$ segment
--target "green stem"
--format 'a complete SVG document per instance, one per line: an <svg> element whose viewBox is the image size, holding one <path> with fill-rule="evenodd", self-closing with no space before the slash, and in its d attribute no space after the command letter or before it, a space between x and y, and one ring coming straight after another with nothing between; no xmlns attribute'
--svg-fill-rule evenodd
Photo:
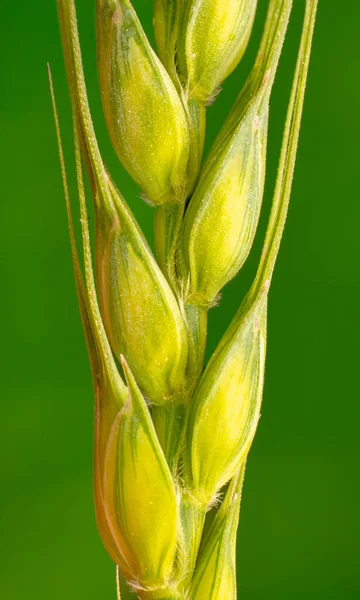
<svg viewBox="0 0 360 600"><path fill-rule="evenodd" d="M172 473L177 476L177 471L178 461L184 446L184 441L186 421L187 398L191 397L193 391L201 375L203 367L207 333L207 309L203 308L199 308L189 304L185 308L186 323L188 332L188 339L189 349L187 370L188 388L186 391L186 396L179 399L175 399L163 406L152 406L152 418L157 434L160 443Z"/></svg>
<svg viewBox="0 0 360 600"><path fill-rule="evenodd" d="M199 175L203 154L205 137L206 119L206 109L204 105L200 104L195 100L189 98L187 102L185 102L190 135L190 154L187 173L188 179L187 196L190 196L196 184Z"/></svg>
<svg viewBox="0 0 360 600"><path fill-rule="evenodd" d="M168 204L158 207L155 212L154 223L155 248L159 266L172 287L176 291L178 286L176 274L176 269L175 265L177 246L184 213L185 205L184 201L172 204Z"/></svg>
<svg viewBox="0 0 360 600"><path fill-rule="evenodd" d="M185 209L185 200L172 204L167 204L157 208L154 219L154 225L155 245L156 253L160 267L170 283L176 288L176 252ZM203 154L205 135L205 130L206 110L204 106L189 98L188 101L183 100L187 115L190 135L190 148L187 177L188 179L186 186L186 196L189 197L197 181L200 169Z"/></svg>
<svg viewBox="0 0 360 600"><path fill-rule="evenodd" d="M201 374L203 368L207 334L207 324L208 312L206 308L189 304L185 306L185 311L188 334L189 351L188 360L188 378L190 382L190 390L192 390L196 384Z"/></svg>
<svg viewBox="0 0 360 600"><path fill-rule="evenodd" d="M180 504L180 525L178 555L178 571L177 575L181 583L183 589L187 588L192 578L196 563L201 542L207 509L207 505L201 503L186 492L184 492Z"/></svg>
<svg viewBox="0 0 360 600"><path fill-rule="evenodd" d="M179 458L184 444L185 430L186 408L183 402L172 401L163 406L153 406L151 411L153 423L156 430L157 436L166 458L171 472L175 477L177 474L177 467Z"/></svg>

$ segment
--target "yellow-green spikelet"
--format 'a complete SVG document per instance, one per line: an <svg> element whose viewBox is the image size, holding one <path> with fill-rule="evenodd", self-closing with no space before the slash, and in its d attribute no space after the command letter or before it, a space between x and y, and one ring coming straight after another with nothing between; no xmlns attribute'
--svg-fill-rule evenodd
<svg viewBox="0 0 360 600"><path fill-rule="evenodd" d="M186 184L186 173L189 154L189 132L184 108L173 83L161 62L152 49L131 4L128 0L97 0L96 11L98 66L103 105L108 128L113 145L121 161L130 174L141 187L150 202L156 205L178 202L184 199Z"/></svg>
<svg viewBox="0 0 360 600"><path fill-rule="evenodd" d="M266 317L267 293L264 289L254 303L248 306L241 307L212 357L201 379L193 397L189 420L185 468L191 493L202 503L209 504L221 487L229 481L247 454L255 433L260 413L264 375L266 339Z"/></svg>
<svg viewBox="0 0 360 600"><path fill-rule="evenodd" d="M265 28L263 39L255 64L233 108L214 142L203 168L196 188L185 216L179 254L179 269L183 276L187 287L187 302L194 305L207 307L212 304L222 287L236 275L247 258L253 243L261 208L265 180L267 135L270 96L291 10L291 2L280 1L269 6L269 22Z"/></svg>
<svg viewBox="0 0 360 600"><path fill-rule="evenodd" d="M265 177L265 165L268 113L267 106L263 105L260 110L255 107L247 113L236 130L222 146L210 168L205 167L190 203L184 222L182 241L182 249L186 267L185 278L188 282L188 302L201 306L210 306L223 286L235 276L247 258L254 239L261 207Z"/></svg>
<svg viewBox="0 0 360 600"><path fill-rule="evenodd" d="M177 40L181 14L183 9L183 0L154 0L154 30L158 54L162 62L167 69L170 75L174 78L177 84L176 61Z"/></svg>
<svg viewBox="0 0 360 600"><path fill-rule="evenodd" d="M124 359L122 361L129 392L128 398L115 425L114 436L110 441L109 456L113 453L115 461L115 480L112 476L108 483L114 496L107 499L110 505L114 502L114 512L118 526L132 561L134 571L142 586L161 587L169 582L175 556L176 544L178 511L176 493L169 469L157 438L147 406Z"/></svg>
<svg viewBox="0 0 360 600"><path fill-rule="evenodd" d="M160 406L175 397L181 397L185 384L185 374L188 348L186 330L179 306L147 243L128 206L113 184L109 182L109 201L102 197L96 207L96 265L99 296L105 325L113 351L118 359L124 354L135 375L140 386L151 402Z"/></svg>
<svg viewBox="0 0 360 600"><path fill-rule="evenodd" d="M179 69L189 96L199 102L206 103L222 82L234 69L242 58L248 43L255 15L257 0L194 0L186 0L185 4L178 42L178 59Z"/></svg>

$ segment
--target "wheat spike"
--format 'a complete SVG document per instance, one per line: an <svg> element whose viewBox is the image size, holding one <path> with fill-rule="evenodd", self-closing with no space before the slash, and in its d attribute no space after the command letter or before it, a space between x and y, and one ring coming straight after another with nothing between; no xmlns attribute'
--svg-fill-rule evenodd
<svg viewBox="0 0 360 600"><path fill-rule="evenodd" d="M91 117L84 76L74 0L57 0L74 126L75 151L85 268L83 276L76 246L53 84L50 80L79 303L93 375L95 398L95 504L98 527L107 551L116 564L117 598L127 594L122 581L142 600L235 600L237 593L235 545L246 462L260 417L265 367L268 296L289 203L318 0L305 0L303 28L283 137L278 173L262 256L253 283L208 364L204 366L208 310L219 302L221 290L241 269L252 247L260 213L266 172L266 151L271 93L292 9L292 0L270 0L259 50L250 74L209 153L202 165L207 106L241 59L248 45L258 0L154 0L154 24L157 52L151 47L130 0L96 0L96 28L99 80L106 122L115 152L154 208L156 257L152 252L125 199L115 185L103 161ZM90 182L95 212L95 241L93 253L86 205L83 164Z"/></svg>

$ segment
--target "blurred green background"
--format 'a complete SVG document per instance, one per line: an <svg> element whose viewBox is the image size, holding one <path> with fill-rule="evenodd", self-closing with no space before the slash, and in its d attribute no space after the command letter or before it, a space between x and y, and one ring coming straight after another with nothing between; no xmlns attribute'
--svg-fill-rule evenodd
<svg viewBox="0 0 360 600"><path fill-rule="evenodd" d="M360 597L359 540L360 536L359 433L359 242L359 43L360 2L320 1L297 166L290 211L270 298L267 374L262 418L248 464L238 542L239 597L248 600L354 600ZM46 62L51 62L63 131L73 199L76 204L70 114L54 0L1 2L1 82L0 105L1 131L1 351L0 598L95 600L115 599L114 568L96 532L92 496L92 385L75 293L58 157L47 81ZM282 129L299 37L304 0L295 0L293 16L274 91L271 113L266 198L256 246L241 275L224 290L222 303L210 315L209 351L213 350L250 282L259 256L276 170ZM139 199L139 191L119 166L108 141L100 105L95 62L93 1L77 0L86 75L94 120L106 161L150 240L152 236L152 210ZM247 55L208 112L208 147L252 65L268 2L259 0L258 17ZM137 0L134 5L151 37L151 1Z"/></svg>

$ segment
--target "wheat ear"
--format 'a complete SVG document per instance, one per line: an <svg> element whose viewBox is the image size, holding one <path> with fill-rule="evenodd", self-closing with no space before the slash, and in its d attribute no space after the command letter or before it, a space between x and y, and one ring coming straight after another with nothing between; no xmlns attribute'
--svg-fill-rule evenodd
<svg viewBox="0 0 360 600"><path fill-rule="evenodd" d="M292 8L292 0L269 0L266 20L258 53L250 74L204 162L203 155L207 105L215 99L224 80L236 68L246 49L256 13L257 0L154 0L154 23L157 53L152 49L130 0L96 0L96 28L99 80L106 122L115 152L154 208L155 257L129 207L104 165L94 130L85 85L74 0L57 0L73 116L76 168L80 206L84 275L76 244L58 118L51 75L50 82L65 193L77 292L92 370L95 396L94 484L97 524L107 551L116 564L117 598L129 588L142 600L235 600L237 594L235 546L245 466L260 416L265 368L267 301L289 202L318 0L306 0L303 28L283 137L278 173L263 251L253 283L208 364L204 366L208 310L218 302L220 291L240 270L252 248L261 209L266 173L266 154L270 98ZM86 201L83 164L89 177L95 214L93 254Z"/></svg>

